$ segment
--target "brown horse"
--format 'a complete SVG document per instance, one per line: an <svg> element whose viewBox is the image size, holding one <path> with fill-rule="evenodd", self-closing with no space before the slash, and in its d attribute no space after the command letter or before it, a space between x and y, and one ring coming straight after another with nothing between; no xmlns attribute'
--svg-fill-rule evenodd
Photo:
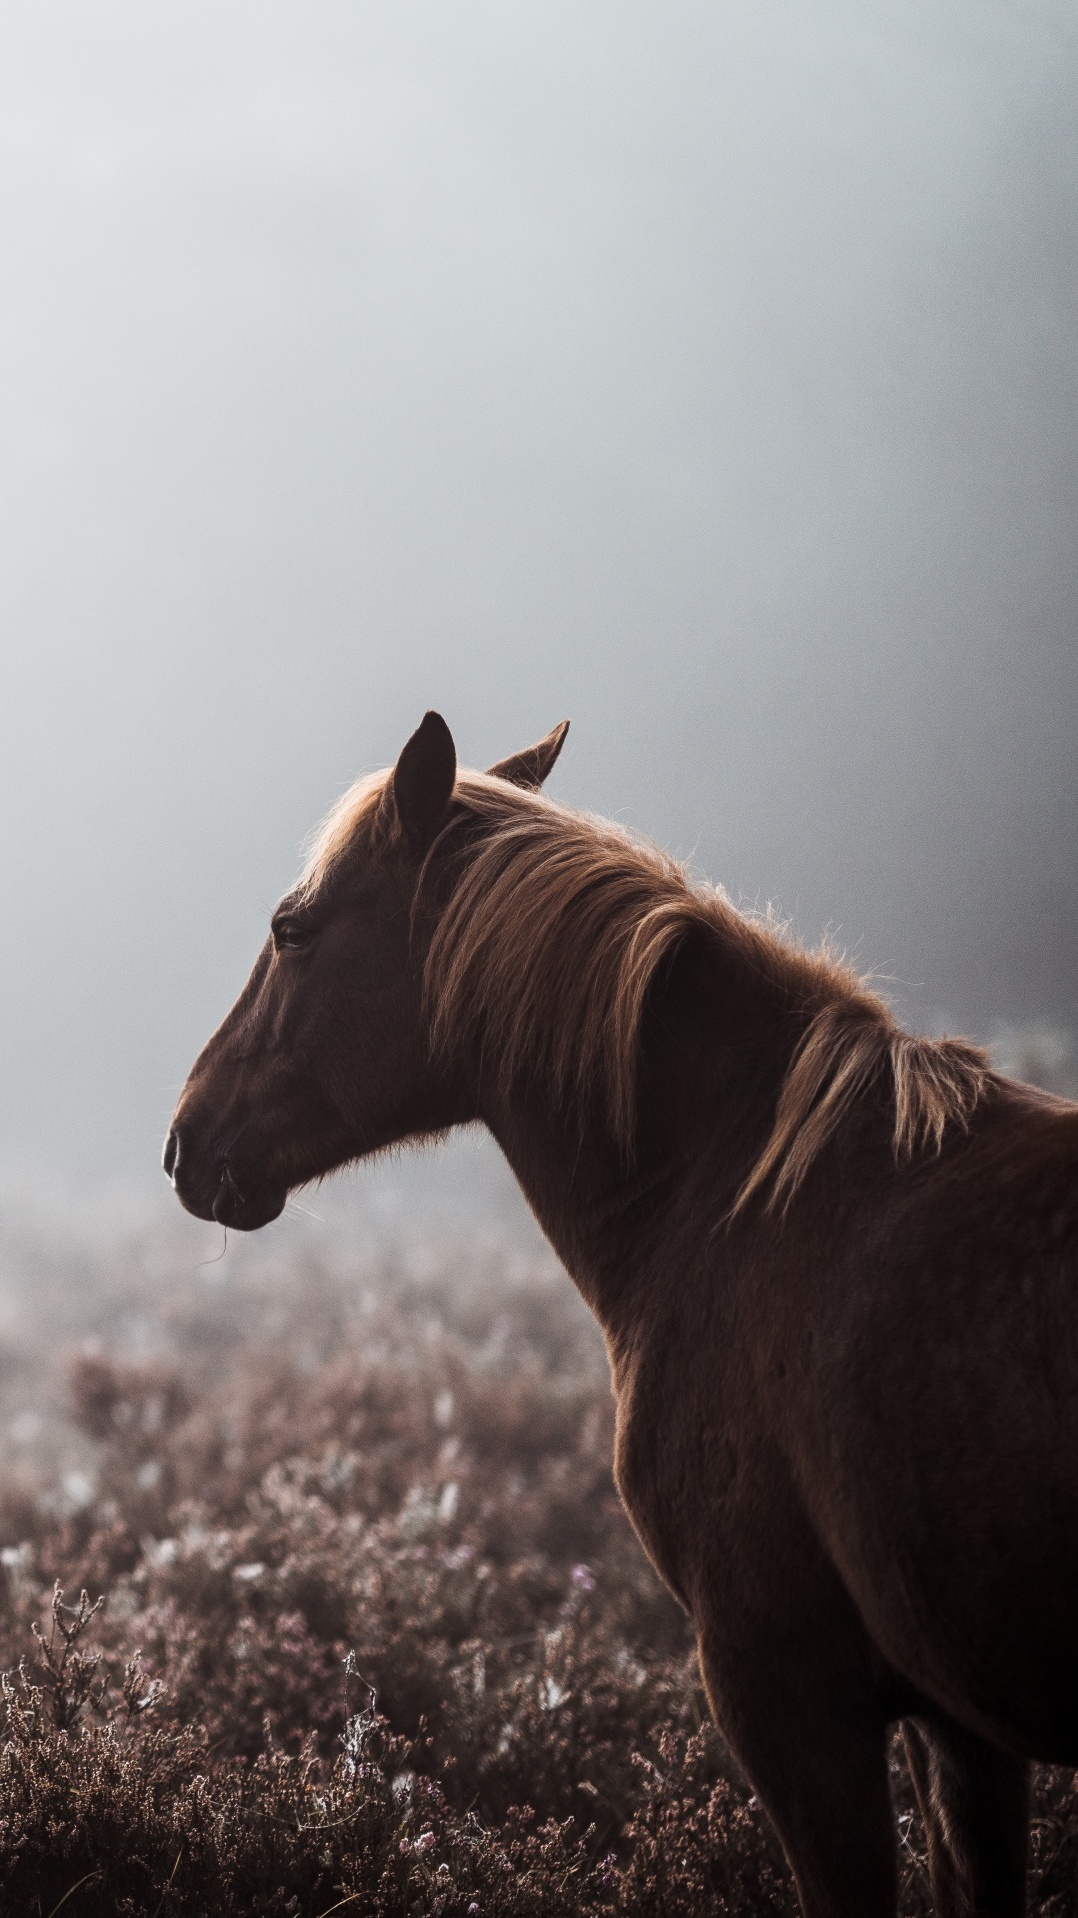
<svg viewBox="0 0 1078 1918"><path fill-rule="evenodd" d="M539 1221L605 1331L617 1404L616 1481L646 1552L693 1618L713 1713L780 1831L809 1918L881 1918L895 1909L895 1849L887 1763L888 1725L900 1718L926 1824L937 1911L1011 1916L1024 1908L1030 1758L1078 1764L1078 1108L1002 1080L972 1046L906 1036L864 983L827 955L801 952L647 845L555 805L540 793L567 729L482 774L460 773L446 723L429 713L390 772L360 783L335 808L237 1003L194 1065L165 1147L165 1168L189 1211L248 1230L276 1217L290 1189L389 1144L482 1120L500 1143Z"/></svg>

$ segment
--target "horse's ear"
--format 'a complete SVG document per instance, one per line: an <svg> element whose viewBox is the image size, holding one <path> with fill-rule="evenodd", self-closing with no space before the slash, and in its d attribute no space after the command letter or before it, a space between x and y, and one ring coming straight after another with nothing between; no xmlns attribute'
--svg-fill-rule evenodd
<svg viewBox="0 0 1078 1918"><path fill-rule="evenodd" d="M456 751L451 733L440 713L428 711L420 725L404 746L387 786L387 797L391 799L406 836L415 846L427 848L443 823L456 778Z"/></svg>
<svg viewBox="0 0 1078 1918"><path fill-rule="evenodd" d="M569 728L569 720L564 720L539 742L487 768L489 775L504 779L515 785L538 791L550 773L559 755Z"/></svg>

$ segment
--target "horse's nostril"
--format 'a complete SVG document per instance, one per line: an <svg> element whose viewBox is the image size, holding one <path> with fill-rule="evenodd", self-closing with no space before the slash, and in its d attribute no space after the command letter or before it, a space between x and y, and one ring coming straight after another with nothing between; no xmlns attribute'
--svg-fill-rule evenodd
<svg viewBox="0 0 1078 1918"><path fill-rule="evenodd" d="M178 1136L175 1130L170 1130L165 1141L162 1158L163 1169L170 1180L173 1176L178 1156L179 1144Z"/></svg>

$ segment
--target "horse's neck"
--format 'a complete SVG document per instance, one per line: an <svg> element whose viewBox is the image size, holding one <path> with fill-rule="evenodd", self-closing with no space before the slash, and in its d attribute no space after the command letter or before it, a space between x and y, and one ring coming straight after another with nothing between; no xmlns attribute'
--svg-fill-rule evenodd
<svg viewBox="0 0 1078 1918"><path fill-rule="evenodd" d="M649 1006L641 1039L637 1133L631 1165L627 1165L599 1097L568 1112L536 1082L521 1078L482 1115L497 1139L546 1235L605 1329L615 1339L626 1311L635 1314L642 1286L676 1282L678 1266L700 1255L711 1229L726 1213L770 1129L780 1084L799 1032L774 994L712 952L689 951L677 960Z"/></svg>

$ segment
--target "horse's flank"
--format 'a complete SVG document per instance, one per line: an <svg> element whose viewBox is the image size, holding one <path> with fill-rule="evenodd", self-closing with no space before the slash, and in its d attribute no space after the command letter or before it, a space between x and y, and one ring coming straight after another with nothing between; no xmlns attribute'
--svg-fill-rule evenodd
<svg viewBox="0 0 1078 1918"><path fill-rule="evenodd" d="M560 1101L599 1090L627 1159L631 1157L636 1118L641 1024L652 983L687 940L702 937L736 958L776 992L800 1034L777 1099L772 1131L734 1201L735 1214L759 1193L771 1209L785 1210L821 1150L853 1115L863 1096L889 1078L895 1160L939 1149L948 1126L966 1128L991 1076L986 1054L964 1041L911 1036L897 1025L887 1005L854 970L827 950L805 951L772 917L739 911L721 890L692 882L682 865L650 843L487 774L460 774L448 823L427 860L451 852L452 887L438 905L424 981L435 1044L451 1050L481 1030L484 1067L507 1086L522 1068L540 1075ZM299 888L310 899L365 825L375 832L383 820L386 774L360 781L332 810L315 843Z"/></svg>

